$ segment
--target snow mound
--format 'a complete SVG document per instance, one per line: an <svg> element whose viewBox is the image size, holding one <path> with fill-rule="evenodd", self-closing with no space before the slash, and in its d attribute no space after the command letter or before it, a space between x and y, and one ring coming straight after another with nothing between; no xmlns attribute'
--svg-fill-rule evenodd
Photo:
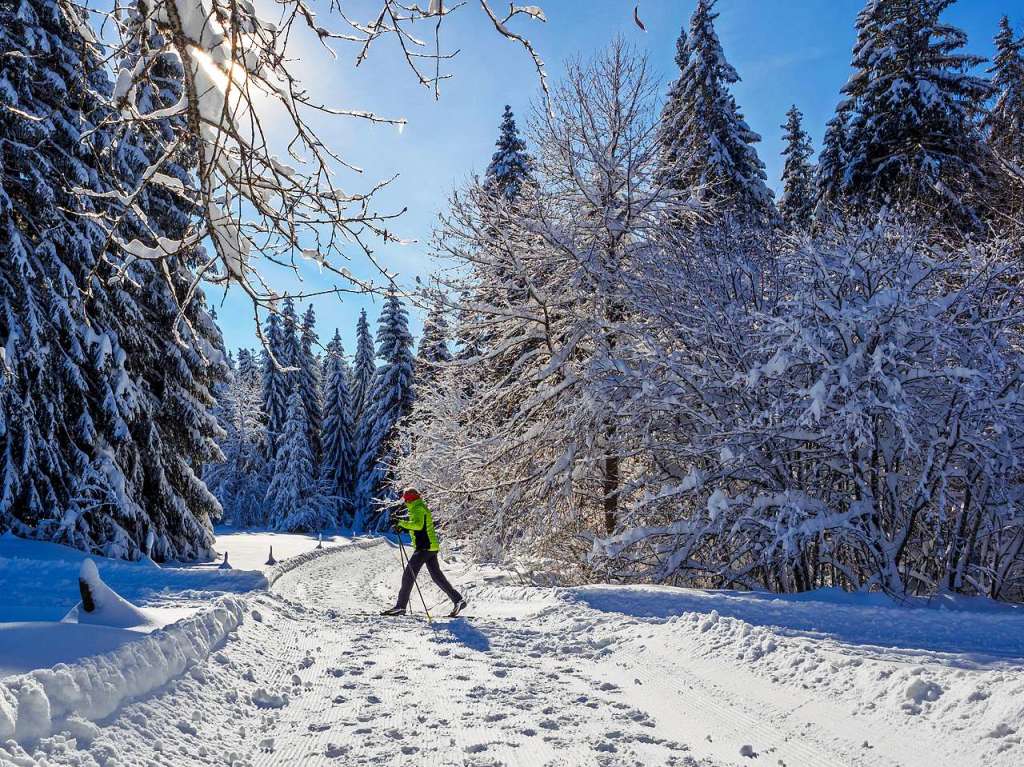
<svg viewBox="0 0 1024 767"><path fill-rule="evenodd" d="M21 742L42 738L66 728L68 721L97 721L108 717L126 701L145 694L165 684L206 658L243 620L245 602L238 597L226 596L217 600L211 608L125 645L112 652L67 665L63 664L0 681L0 741L11 739Z"/></svg>
<svg viewBox="0 0 1024 767"><path fill-rule="evenodd" d="M156 622L145 611L132 604L114 591L102 581L95 563L90 559L85 559L82 563L79 576L79 585L82 601L66 615L62 622L69 622L125 628L144 626Z"/></svg>

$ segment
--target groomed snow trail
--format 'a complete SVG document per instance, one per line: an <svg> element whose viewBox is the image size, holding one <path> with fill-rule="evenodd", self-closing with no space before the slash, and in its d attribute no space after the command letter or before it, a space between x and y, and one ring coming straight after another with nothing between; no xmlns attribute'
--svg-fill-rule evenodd
<svg viewBox="0 0 1024 767"><path fill-rule="evenodd" d="M663 765L722 767L726 765L919 767L1012 764L1015 757L996 739L983 756L976 733L949 735L926 717L876 712L855 695L779 682L781 674L753 673L732 642L715 645L727 629L756 638L761 651L784 658L753 630L703 615L687 615L665 622L594 608L572 591L487 583L479 571L445 563L452 581L470 592L469 617L428 624L421 618L382 619L375 612L393 600L399 574L398 549L386 542L341 548L282 575L271 592L252 597L244 623L208 661L145 699L128 704L100 727L83 722L73 733L43 740L27 753L0 749L0 764L149 765L432 765L545 767ZM432 584L423 589L429 605L444 601ZM795 643L788 649L810 660L812 652ZM859 659L864 673L875 674L870 659ZM930 674L915 658L916 674Z"/></svg>

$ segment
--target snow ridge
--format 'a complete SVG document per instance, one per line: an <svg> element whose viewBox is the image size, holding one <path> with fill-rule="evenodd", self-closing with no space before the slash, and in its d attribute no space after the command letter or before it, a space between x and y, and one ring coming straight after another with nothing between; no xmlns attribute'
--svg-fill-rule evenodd
<svg viewBox="0 0 1024 767"><path fill-rule="evenodd" d="M342 552L354 548L368 548L379 545L386 540L382 537L366 537L354 540L349 545L326 547L322 549L314 549L287 559L281 562L265 573L268 583L268 588L273 586L276 581L285 574L318 558L330 554Z"/></svg>
<svg viewBox="0 0 1024 767"><path fill-rule="evenodd" d="M20 743L48 736L67 728L69 721L99 721L111 715L127 701L155 690L204 661L242 624L248 606L247 599L229 594L218 599L207 609L103 655L7 678L0 682L0 742L13 738ZM269 588L282 576L320 557L354 548L368 548L381 544L384 538L367 538L354 541L348 546L315 549L283 561L265 574Z"/></svg>
<svg viewBox="0 0 1024 767"><path fill-rule="evenodd" d="M207 658L242 622L246 601L234 595L218 598L212 607L108 653L73 664L63 664L8 678L0 682L0 740L13 739L19 742L51 735L69 718L96 721L109 716L127 700L147 693L165 684Z"/></svg>

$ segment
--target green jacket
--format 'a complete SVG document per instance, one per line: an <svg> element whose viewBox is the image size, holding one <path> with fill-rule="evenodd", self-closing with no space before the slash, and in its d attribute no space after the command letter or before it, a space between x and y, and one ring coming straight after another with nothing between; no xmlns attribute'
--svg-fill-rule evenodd
<svg viewBox="0 0 1024 767"><path fill-rule="evenodd" d="M414 547L418 550L437 552L439 548L439 544L430 510L422 499L418 499L406 504L409 517L398 522L398 527L411 533Z"/></svg>

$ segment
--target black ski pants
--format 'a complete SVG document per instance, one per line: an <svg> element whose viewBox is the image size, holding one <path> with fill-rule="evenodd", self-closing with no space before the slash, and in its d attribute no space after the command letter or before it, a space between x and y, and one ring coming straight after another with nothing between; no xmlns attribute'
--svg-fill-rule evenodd
<svg viewBox="0 0 1024 767"><path fill-rule="evenodd" d="M437 552L416 549L410 556L402 578L402 582L396 606L403 609L407 607L414 584L420 570L425 564L432 579L448 596L453 602L458 603L462 599L461 595L450 583L441 570Z"/></svg>

